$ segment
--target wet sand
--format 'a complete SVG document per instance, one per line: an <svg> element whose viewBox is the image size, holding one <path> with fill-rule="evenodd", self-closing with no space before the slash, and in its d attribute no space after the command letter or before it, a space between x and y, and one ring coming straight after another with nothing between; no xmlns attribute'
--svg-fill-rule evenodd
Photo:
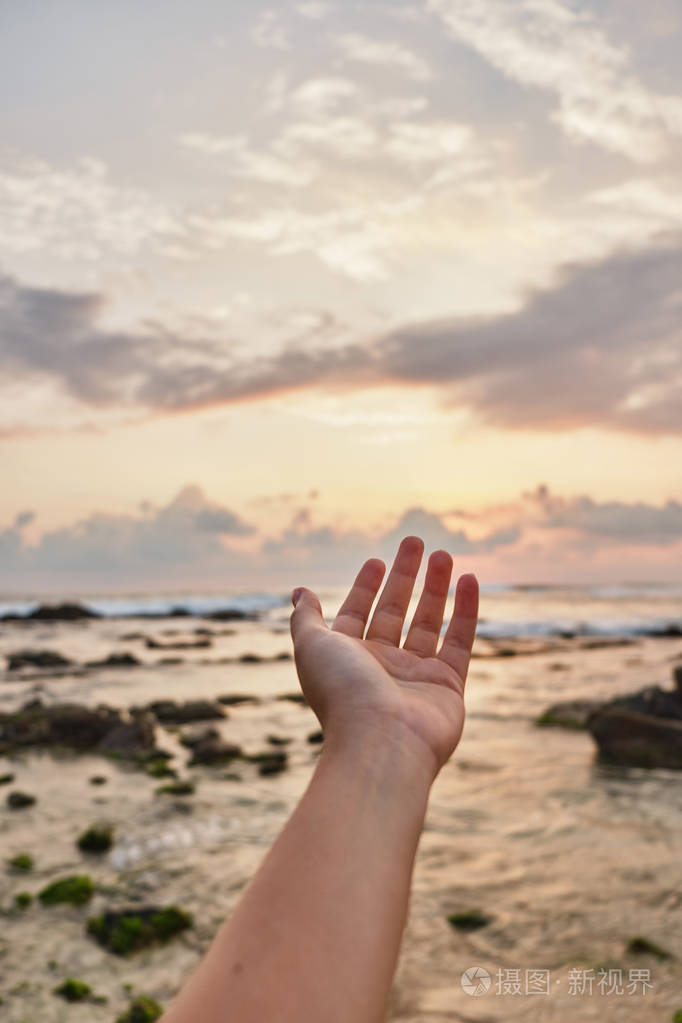
<svg viewBox="0 0 682 1023"><path fill-rule="evenodd" d="M682 640L641 639L629 645L583 649L579 641L516 643L517 656L495 657L495 645L479 640L467 687L468 718L462 743L434 786L416 866L410 915L388 1018L413 1023L454 1020L664 1020L682 1006L682 780L679 772L598 767L589 733L537 728L533 721L549 703L571 698L605 699L652 684L670 685L671 664L682 657ZM259 622L213 623L197 620L119 620L3 626L0 654L24 648L56 650L79 663L127 650L146 663L130 669L101 669L55 678L34 669L5 674L0 684L0 711L15 710L31 697L125 708L164 698L187 700L244 692L261 701L226 708L230 717L216 724L223 738L254 754L270 747L266 736L288 737L289 767L280 774L262 777L254 763L185 767L188 756L173 732L158 728L158 743L172 753L181 775L197 782L194 796L155 795L159 781L123 764L92 755L68 756L32 751L0 759L0 774L14 772L16 781L0 789L0 833L4 859L26 850L36 861L32 873L0 872L3 923L0 941L0 1015L9 1022L113 1021L129 1001L129 991L148 993L166 1006L208 944L292 810L310 778L319 748L306 740L319 726L310 709L276 697L298 689L293 662L285 660L246 664L234 660L249 651L268 659L291 650L284 616L275 613ZM101 949L84 932L88 915L133 904L177 904L192 913L196 925L168 944L121 959ZM16 891L38 892L48 881L72 873L90 873L98 890L88 907L13 908ZM114 825L116 842L106 856L86 856L74 845L79 833L98 820ZM51 992L69 975L87 981L107 1004L66 1004ZM198 626L213 630L210 648L162 650L120 636L138 632L162 643L190 642ZM463 971L478 965L491 975L491 990L482 997L469 996L460 985ZM454 930L448 915L477 908L492 919L487 926L469 933ZM626 953L626 942L641 934L672 954L668 961ZM593 994L571 995L569 970L594 969ZM14 787L36 795L37 804L21 811L6 809L5 793ZM525 970L549 971L549 993L525 994ZM624 993L599 991L599 967L620 971ZM652 986L642 995L627 992L630 970L649 969ZM512 991L518 969L523 993L497 993L507 983ZM183 657L183 664L158 665L167 656ZM108 783L94 787L88 778L104 774Z"/></svg>

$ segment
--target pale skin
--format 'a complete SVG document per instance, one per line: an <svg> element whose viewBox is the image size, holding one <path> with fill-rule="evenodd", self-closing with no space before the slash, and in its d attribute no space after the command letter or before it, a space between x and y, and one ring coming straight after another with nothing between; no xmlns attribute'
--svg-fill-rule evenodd
<svg viewBox="0 0 682 1023"><path fill-rule="evenodd" d="M291 628L300 686L324 729L324 746L310 782L297 807L194 974L161 1020L165 1023L377 1023L383 1021L407 915L411 877L431 785L459 742L464 722L464 688L478 615L478 583L472 574L458 579L453 611L442 639L441 632L453 567L452 557L443 549L430 555L423 590L402 646L403 625L425 547L419 537L403 539L371 618L370 613L386 572L384 562L372 558L362 566L330 629L324 622L318 597L309 589L294 590Z"/></svg>

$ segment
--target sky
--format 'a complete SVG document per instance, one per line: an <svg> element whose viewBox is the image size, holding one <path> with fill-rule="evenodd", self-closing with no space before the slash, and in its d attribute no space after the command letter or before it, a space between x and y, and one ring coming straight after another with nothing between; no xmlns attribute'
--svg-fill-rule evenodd
<svg viewBox="0 0 682 1023"><path fill-rule="evenodd" d="M208 589L349 582L364 557L391 558L401 537L413 532L454 554L456 571L476 571L483 583L678 580L682 564L682 10L678 0L377 0L346 4L308 0L261 4L253 0L33 1L0 6L0 304L0 593Z"/></svg>

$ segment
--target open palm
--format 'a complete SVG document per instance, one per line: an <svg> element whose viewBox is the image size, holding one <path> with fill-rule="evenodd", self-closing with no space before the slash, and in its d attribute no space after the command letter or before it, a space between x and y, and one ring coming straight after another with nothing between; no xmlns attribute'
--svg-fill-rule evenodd
<svg viewBox="0 0 682 1023"><path fill-rule="evenodd" d="M430 556L423 591L402 648L400 644L405 618L425 546L420 538L411 536L402 541L368 627L368 619L387 567L378 559L370 559L362 567L330 629L323 620L320 602L311 590L301 589L291 620L296 664L303 691L326 732L349 736L371 726L392 738L406 732L417 737L435 759L437 770L448 759L460 739L464 721L463 693L478 615L478 585L474 575L463 575L458 582L453 613L439 650L438 646L453 566L451 555L441 549Z"/></svg>

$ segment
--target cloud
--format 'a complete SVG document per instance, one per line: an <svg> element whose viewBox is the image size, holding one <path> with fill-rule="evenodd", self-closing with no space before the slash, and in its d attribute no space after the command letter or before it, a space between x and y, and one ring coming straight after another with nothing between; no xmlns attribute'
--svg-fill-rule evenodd
<svg viewBox="0 0 682 1023"><path fill-rule="evenodd" d="M635 545L668 546L682 541L682 502L670 500L660 508L642 502L628 503L613 501L600 503L587 496L564 498L550 494L547 487L541 485L529 498L539 509L541 526L550 529L568 529L576 531L585 537L616 544Z"/></svg>
<svg viewBox="0 0 682 1023"><path fill-rule="evenodd" d="M404 510L389 527L378 530L349 529L313 521L314 491L300 505L300 495L273 495L282 512L289 507L289 522L275 534L264 536L227 506L209 500L198 486L185 486L165 507L142 503L136 513L115 515L97 512L72 525L44 532L37 542L29 545L23 531L29 520L23 514L0 533L0 571L14 592L40 589L65 592L119 590L153 586L159 592L171 588L217 587L279 585L350 582L350 577L368 557L380 557L389 565L404 535L422 536L427 554L436 549L448 549L463 570L463 558L476 562L494 555L499 565L515 564L541 529L547 535L541 549L554 556L559 569L569 536L573 537L571 552L638 548L652 553L682 542L682 504L671 499L662 508L644 503L598 502L586 496L560 497L541 486L502 509L495 507L467 515L467 531L447 527L444 517L418 505ZM552 540L552 530L563 532Z"/></svg>
<svg viewBox="0 0 682 1023"><path fill-rule="evenodd" d="M308 0L308 2L303 2L296 5L296 10L302 17L313 20L320 20L326 17L335 7L331 4L320 1L322 0Z"/></svg>
<svg viewBox="0 0 682 1023"><path fill-rule="evenodd" d="M258 47L282 50L290 49L290 41L281 23L280 16L276 10L268 9L261 12L252 30L251 37Z"/></svg>
<svg viewBox="0 0 682 1023"><path fill-rule="evenodd" d="M474 49L495 68L522 85L533 86L555 96L559 104L552 116L566 134L576 141L590 142L640 163L654 162L665 154L674 138L682 135L682 97L658 93L642 84L630 69L629 51L610 43L593 17L585 9L577 10L559 0L519 0L515 4L504 0L427 0L427 9L441 18L451 36Z"/></svg>
<svg viewBox="0 0 682 1023"><path fill-rule="evenodd" d="M315 176L317 168L314 163L299 160L293 162L266 150L253 150L245 135L229 136L218 136L199 133L185 133L179 137L180 143L198 152L211 156L226 156L225 169L230 176L243 179L298 188L308 185Z"/></svg>
<svg viewBox="0 0 682 1023"><path fill-rule="evenodd" d="M139 333L109 332L96 325L104 300L97 294L72 294L24 287L9 279L0 279L0 366L10 377L51 381L83 405L176 411L315 387L358 388L394 384L437 388L445 407L466 408L486 422L503 427L562 429L596 426L647 433L678 434L682 420L682 238L675 234L644 250L617 253L601 261L564 267L552 287L529 292L518 311L489 317L447 319L408 325L382 336L329 347L307 336L305 342L293 341L272 355L239 359L216 341L190 339L159 329ZM371 249L363 250L365 236L351 231L362 222L337 222L333 242L315 232L331 226L313 219L292 232L292 225L267 220L228 224L227 231L256 231L267 227L281 252L299 251L318 242L328 259L371 259Z"/></svg>
<svg viewBox="0 0 682 1023"><path fill-rule="evenodd" d="M396 68L402 70L413 80L422 82L430 79L432 75L428 65L420 58L400 43L389 41L375 40L360 34L351 33L338 36L335 41L348 60L372 65Z"/></svg>
<svg viewBox="0 0 682 1023"><path fill-rule="evenodd" d="M131 257L149 244L155 251L169 254L182 249L185 233L182 217L154 196L139 189L118 186L111 179L106 165L99 160L84 157L71 169L59 169L41 160L25 157L4 155L0 164L0 250L15 256L44 250L61 259L90 261L112 255Z"/></svg>

